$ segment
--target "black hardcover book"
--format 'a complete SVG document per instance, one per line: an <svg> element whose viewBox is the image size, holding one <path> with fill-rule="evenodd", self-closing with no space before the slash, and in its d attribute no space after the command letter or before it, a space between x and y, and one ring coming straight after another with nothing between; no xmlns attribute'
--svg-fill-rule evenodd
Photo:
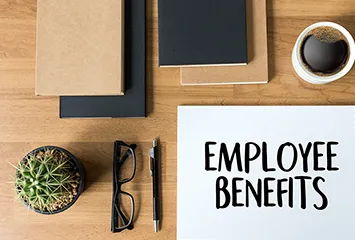
<svg viewBox="0 0 355 240"><path fill-rule="evenodd" d="M145 39L146 39L145 29L146 21L145 0L130 0L125 2L125 89L125 96L66 96L60 97L60 118L101 118L146 117L146 90L145 86L146 74L146 63L145 59L146 51Z"/></svg>
<svg viewBox="0 0 355 240"><path fill-rule="evenodd" d="M239 65L247 63L247 44L246 21L246 0L158 0L159 38L159 63L160 67L214 65Z"/></svg>

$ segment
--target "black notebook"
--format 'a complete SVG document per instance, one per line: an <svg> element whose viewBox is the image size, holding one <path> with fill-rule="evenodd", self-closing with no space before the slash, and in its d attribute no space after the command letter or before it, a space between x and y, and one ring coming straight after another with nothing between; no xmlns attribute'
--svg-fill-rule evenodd
<svg viewBox="0 0 355 240"><path fill-rule="evenodd" d="M131 0L125 2L125 96L66 96L60 97L60 118L103 118L110 117L114 118L127 117L146 117L146 97L145 80L146 76L145 55L146 50L145 43L146 36L145 35L146 16L145 7L145 0Z"/></svg>
<svg viewBox="0 0 355 240"><path fill-rule="evenodd" d="M159 38L159 65L162 67L169 67L215 65L239 65L247 63L247 44L246 21L246 0L158 0Z"/></svg>

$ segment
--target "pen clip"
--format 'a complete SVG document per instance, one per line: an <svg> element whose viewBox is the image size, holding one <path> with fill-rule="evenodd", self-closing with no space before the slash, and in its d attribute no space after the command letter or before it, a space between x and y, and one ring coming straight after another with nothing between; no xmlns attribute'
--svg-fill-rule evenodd
<svg viewBox="0 0 355 240"><path fill-rule="evenodd" d="M150 175L153 176L153 167L154 153L154 147L150 149Z"/></svg>

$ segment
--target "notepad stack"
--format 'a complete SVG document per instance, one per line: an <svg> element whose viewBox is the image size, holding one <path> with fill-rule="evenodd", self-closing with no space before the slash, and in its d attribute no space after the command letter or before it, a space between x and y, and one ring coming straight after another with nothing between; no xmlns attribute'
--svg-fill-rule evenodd
<svg viewBox="0 0 355 240"><path fill-rule="evenodd" d="M93 1L89 3L85 0L78 0L74 1L68 0L57 1L53 0L39 0L38 5L37 40L37 67L36 90L37 95L57 96L70 95L119 95L124 93L123 78L124 73L123 68L124 62L123 58L124 50L124 0L107 0L104 4L99 1Z"/></svg>
<svg viewBox="0 0 355 240"><path fill-rule="evenodd" d="M266 11L266 0L193 0L158 0L159 26L159 67L181 67L181 85L231 84L247 84L268 83L268 75L267 36Z"/></svg>

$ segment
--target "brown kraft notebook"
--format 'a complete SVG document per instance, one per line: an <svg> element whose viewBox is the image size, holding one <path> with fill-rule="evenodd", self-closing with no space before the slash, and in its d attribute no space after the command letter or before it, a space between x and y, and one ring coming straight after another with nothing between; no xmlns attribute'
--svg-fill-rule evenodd
<svg viewBox="0 0 355 240"><path fill-rule="evenodd" d="M39 0L37 10L37 55L36 78L36 95L52 96L83 95L122 95L124 91L123 80L124 69L123 65L124 47L124 0L107 0L101 1L95 0L91 1L83 0Z"/></svg>
<svg viewBox="0 0 355 240"><path fill-rule="evenodd" d="M181 85L209 85L232 84L259 84L268 82L268 66L267 43L267 27L266 4L266 0L247 0L247 28L248 50L248 57L249 61L247 66L230 66L208 67L185 67L181 68Z"/></svg>

